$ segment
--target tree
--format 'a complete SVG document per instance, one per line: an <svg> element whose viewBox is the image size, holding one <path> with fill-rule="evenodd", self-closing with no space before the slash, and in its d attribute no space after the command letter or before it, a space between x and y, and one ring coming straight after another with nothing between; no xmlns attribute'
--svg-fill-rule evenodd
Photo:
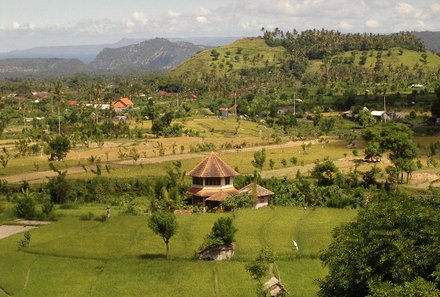
<svg viewBox="0 0 440 297"><path fill-rule="evenodd" d="M32 192L31 193L27 187L24 191L23 189L22 192L23 196L18 199L14 209L15 215L20 218L27 219L35 219L36 215L37 215L36 206L36 201Z"/></svg>
<svg viewBox="0 0 440 297"><path fill-rule="evenodd" d="M260 174L261 173L265 163L266 159L266 151L264 148L260 151L258 151L254 152L254 160L252 160L252 164L255 168L259 169Z"/></svg>
<svg viewBox="0 0 440 297"><path fill-rule="evenodd" d="M359 122L362 126L364 128L372 126L376 123L376 121L375 119L368 110L360 110L358 120L359 118Z"/></svg>
<svg viewBox="0 0 440 297"><path fill-rule="evenodd" d="M434 99L431 106L431 112L432 116L436 118L440 117L440 86L439 86L435 88L436 97L438 97Z"/></svg>
<svg viewBox="0 0 440 297"><path fill-rule="evenodd" d="M214 224L212 228L210 233L206 236L205 240L201 248L202 249L209 247L225 245L230 244L234 241L235 234L238 230L233 224L233 219L229 217L220 217Z"/></svg>
<svg viewBox="0 0 440 297"><path fill-rule="evenodd" d="M150 217L148 221L148 225L151 230L157 235L161 236L166 246L166 257L168 260L170 256L169 249L169 242L172 236L176 234L178 228L178 224L175 216L173 213L165 212L154 212Z"/></svg>
<svg viewBox="0 0 440 297"><path fill-rule="evenodd" d="M71 147L70 145L70 141L68 138L59 135L54 138L50 139L47 144L46 153L50 155L49 159L50 161L57 160L59 161L64 160L67 154Z"/></svg>
<svg viewBox="0 0 440 297"><path fill-rule="evenodd" d="M326 186L334 184L336 180L340 174L339 170L332 160L327 159L323 162L321 163L317 162L315 166L311 173L312 177L317 179L318 181L318 185L321 186Z"/></svg>
<svg viewBox="0 0 440 297"><path fill-rule="evenodd" d="M440 255L440 230L439 226L440 216L438 209L440 201L438 196L428 199L413 198L401 195L386 197L381 194L380 203L373 196L373 201L360 211L356 221L335 229L332 243L320 256L321 260L329 269L329 275L320 281L320 290L318 296L357 296L438 296L439 284L438 280ZM424 292L435 292L435 294L405 294L403 290L411 288L423 289ZM386 290L389 294L380 294Z"/></svg>
<svg viewBox="0 0 440 297"><path fill-rule="evenodd" d="M55 167L53 163L49 163L50 168L58 175L51 177L46 185L46 189L49 194L52 203L65 203L68 197L70 189L70 185L66 180L67 171L62 172Z"/></svg>

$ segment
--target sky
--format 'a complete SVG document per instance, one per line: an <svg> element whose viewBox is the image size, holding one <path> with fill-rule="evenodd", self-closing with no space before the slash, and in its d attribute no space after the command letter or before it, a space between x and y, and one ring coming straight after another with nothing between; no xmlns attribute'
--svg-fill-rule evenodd
<svg viewBox="0 0 440 297"><path fill-rule="evenodd" d="M160 0L125 0L121 1L109 0L0 0L0 52L43 46L113 43L123 38L188 37L225 37L258 36L262 27L271 30L277 27L283 30L328 29L338 30L342 32L361 32L388 33L402 31L440 31L440 0L284 0Z"/></svg>

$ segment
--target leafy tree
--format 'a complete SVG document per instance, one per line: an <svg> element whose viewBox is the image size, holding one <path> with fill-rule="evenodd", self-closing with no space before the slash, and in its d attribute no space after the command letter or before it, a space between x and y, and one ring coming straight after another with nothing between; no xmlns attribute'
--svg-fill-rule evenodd
<svg viewBox="0 0 440 297"><path fill-rule="evenodd" d="M231 244L234 240L235 234L238 230L233 224L233 219L229 217L220 217L214 224L212 228L210 233L206 236L205 240L202 246L202 249L208 247L224 245Z"/></svg>
<svg viewBox="0 0 440 297"><path fill-rule="evenodd" d="M154 119L153 118L152 127L152 133L156 134L157 135L164 135L164 133L165 129L169 127L174 117L174 113L172 112L168 112L163 115Z"/></svg>
<svg viewBox="0 0 440 297"><path fill-rule="evenodd" d="M234 210L242 208L251 207L253 204L253 198L249 195L245 193L244 194L240 194L232 195L228 196L221 204L227 211Z"/></svg>
<svg viewBox="0 0 440 297"><path fill-rule="evenodd" d="M18 199L14 209L15 215L20 218L29 219L33 219L35 218L37 214L36 207L36 201L32 192L29 191L29 189L24 189L26 190L22 190L22 195L23 196Z"/></svg>
<svg viewBox="0 0 440 297"><path fill-rule="evenodd" d="M372 126L376 123L376 120L371 114L368 110L360 110L359 113L359 122L364 128Z"/></svg>
<svg viewBox="0 0 440 297"><path fill-rule="evenodd" d="M264 148L260 151L258 151L254 152L254 160L252 160L252 164L255 168L259 169L260 174L261 173L265 163L266 159L266 151Z"/></svg>
<svg viewBox="0 0 440 297"><path fill-rule="evenodd" d="M433 117L440 117L440 86L437 86L435 90L436 96L436 97L433 101L431 107L431 113Z"/></svg>
<svg viewBox="0 0 440 297"><path fill-rule="evenodd" d="M52 203L64 203L67 201L70 189L70 186L66 179L67 171L62 172L55 167L51 162L49 165L53 171L57 172L57 175L55 177L51 177L46 185L46 189L49 194Z"/></svg>
<svg viewBox="0 0 440 297"><path fill-rule="evenodd" d="M320 186L326 186L334 184L340 174L339 170L332 160L326 159L325 161L321 163L317 162L311 173L312 177L317 179L319 187Z"/></svg>
<svg viewBox="0 0 440 297"><path fill-rule="evenodd" d="M418 199L401 195L386 198L382 196L380 203L374 200L364 209L360 210L358 217L355 222L349 223L336 229L333 234L333 241L320 257L323 262L329 269L329 275L320 281L320 290L318 296L411 296L438 296L439 284L438 280L440 257L440 230L439 226L440 216L438 209L440 201L438 196L431 199ZM414 294L419 289L424 292L436 292L431 294L422 295ZM405 287L412 293L404 294Z"/></svg>
<svg viewBox="0 0 440 297"><path fill-rule="evenodd" d="M166 246L166 257L168 260L170 256L169 243L171 237L175 235L177 231L178 225L175 215L173 213L165 212L155 212L148 218L148 225L151 230L156 234L161 236Z"/></svg>
<svg viewBox="0 0 440 297"><path fill-rule="evenodd" d="M64 160L71 147L70 144L70 140L66 137L59 135L54 138L50 139L47 144L46 150L45 152L50 155L49 160L51 161L56 160L60 160L58 161Z"/></svg>

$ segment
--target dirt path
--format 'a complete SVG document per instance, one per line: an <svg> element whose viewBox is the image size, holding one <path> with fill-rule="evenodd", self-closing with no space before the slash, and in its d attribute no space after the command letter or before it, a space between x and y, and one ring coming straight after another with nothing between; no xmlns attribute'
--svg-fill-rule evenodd
<svg viewBox="0 0 440 297"><path fill-rule="evenodd" d="M206 154L206 152L202 153L194 153L170 155L148 158L141 158L135 162L131 160L120 161L109 163L113 166L123 166L132 165L136 166L142 164L151 164L172 161L190 159L202 159ZM40 171L38 172L30 172L6 177L2 178L9 183L18 183L24 180L32 183L41 182L50 177L56 176L58 174L53 171ZM303 141L291 141L286 143L251 147L247 147L239 149L231 149L220 151L223 153L252 152L261 150L262 148L269 149L299 147L304 143L308 144L309 143L316 144L320 142L317 140ZM84 168L80 166L77 166L66 169L68 175L75 174L84 173ZM85 165L86 170L95 169L95 165Z"/></svg>
<svg viewBox="0 0 440 297"><path fill-rule="evenodd" d="M0 239L2 239L18 233L25 232L29 230L37 228L38 227L33 226L29 226L11 225L4 225L0 226Z"/></svg>

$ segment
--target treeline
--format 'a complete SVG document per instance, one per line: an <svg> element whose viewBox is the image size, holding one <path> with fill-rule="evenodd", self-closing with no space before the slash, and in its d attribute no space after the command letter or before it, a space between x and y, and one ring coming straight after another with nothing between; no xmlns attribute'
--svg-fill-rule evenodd
<svg viewBox="0 0 440 297"><path fill-rule="evenodd" d="M300 33L294 29L292 32L288 31L285 34L282 30L276 29L273 31L265 31L263 36L267 44L271 46L283 46L290 52L299 52L309 59L322 59L343 52L356 50L360 51L377 50L387 50L394 47L400 47L404 49L419 51L425 51L425 47L422 41L414 35L408 32L402 32L390 34L354 33L344 34L338 31L322 29L320 30L306 30Z"/></svg>

